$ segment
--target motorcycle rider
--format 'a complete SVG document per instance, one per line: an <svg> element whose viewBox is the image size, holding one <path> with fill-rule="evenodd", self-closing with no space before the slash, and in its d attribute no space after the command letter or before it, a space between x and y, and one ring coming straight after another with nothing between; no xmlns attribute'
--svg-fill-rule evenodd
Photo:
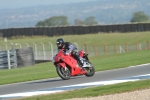
<svg viewBox="0 0 150 100"><path fill-rule="evenodd" d="M79 60L79 62L82 68L83 67L85 66L83 61L82 58L79 57L79 54L77 48L69 42L63 42L65 41L61 38L60 38L56 40L57 48L58 46L58 52L60 49L64 49L65 53L65 55L69 55L70 53L78 62Z"/></svg>

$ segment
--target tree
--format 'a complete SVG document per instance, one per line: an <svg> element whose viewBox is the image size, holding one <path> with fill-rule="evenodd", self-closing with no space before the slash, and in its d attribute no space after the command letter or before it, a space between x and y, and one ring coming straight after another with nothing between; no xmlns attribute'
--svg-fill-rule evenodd
<svg viewBox="0 0 150 100"><path fill-rule="evenodd" d="M42 24L45 24L41 21L40 21L35 25L38 26L45 26Z"/></svg>
<svg viewBox="0 0 150 100"><path fill-rule="evenodd" d="M45 19L44 21L40 21L35 25L38 26L58 26L69 25L68 20L69 19L65 16L54 16L52 17L51 17L47 19Z"/></svg>
<svg viewBox="0 0 150 100"><path fill-rule="evenodd" d="M133 13L132 18L130 21L131 22L142 22L150 20L149 19L148 15L147 15L143 12L142 11L138 11L138 12Z"/></svg>
<svg viewBox="0 0 150 100"><path fill-rule="evenodd" d="M84 22L86 25L97 25L98 23L99 22L95 21L95 17L93 16L89 16L91 17L86 18Z"/></svg>

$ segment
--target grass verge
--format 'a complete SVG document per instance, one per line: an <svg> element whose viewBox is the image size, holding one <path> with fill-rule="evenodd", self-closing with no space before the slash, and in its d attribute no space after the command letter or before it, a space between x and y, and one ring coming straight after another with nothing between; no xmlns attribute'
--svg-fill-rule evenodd
<svg viewBox="0 0 150 100"><path fill-rule="evenodd" d="M117 84L105 86L94 87L90 88L85 88L83 89L70 91L59 93L47 95L36 96L27 98L22 98L18 100L63 100L73 98L79 98L92 97L106 95L118 93L133 91L138 90L150 88L150 80L143 80L141 81L133 82L129 82Z"/></svg>

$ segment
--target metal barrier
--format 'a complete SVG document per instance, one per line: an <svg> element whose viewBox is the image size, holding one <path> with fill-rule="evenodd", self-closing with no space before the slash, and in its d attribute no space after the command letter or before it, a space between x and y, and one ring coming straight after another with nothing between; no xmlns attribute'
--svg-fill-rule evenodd
<svg viewBox="0 0 150 100"><path fill-rule="evenodd" d="M14 50L8 50L4 51L1 51L0 54L0 69L7 69L8 68L9 69L18 67L17 66L17 62L16 51Z"/></svg>

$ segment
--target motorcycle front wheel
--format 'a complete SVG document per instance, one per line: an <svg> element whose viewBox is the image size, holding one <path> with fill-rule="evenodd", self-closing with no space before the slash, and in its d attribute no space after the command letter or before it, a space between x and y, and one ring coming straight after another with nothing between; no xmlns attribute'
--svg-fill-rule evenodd
<svg viewBox="0 0 150 100"><path fill-rule="evenodd" d="M86 68L87 72L86 72L85 76L90 77L94 75L95 74L95 70L94 67L89 67L91 68Z"/></svg>
<svg viewBox="0 0 150 100"><path fill-rule="evenodd" d="M67 67L65 68L62 67L58 65L57 67L56 65L56 69L58 74L63 80L67 80L70 79L70 71Z"/></svg>
<svg viewBox="0 0 150 100"><path fill-rule="evenodd" d="M90 77L94 75L95 73L95 69L93 65L88 61L87 62L91 64L91 67L86 67L85 70L87 71L85 75L85 76Z"/></svg>

